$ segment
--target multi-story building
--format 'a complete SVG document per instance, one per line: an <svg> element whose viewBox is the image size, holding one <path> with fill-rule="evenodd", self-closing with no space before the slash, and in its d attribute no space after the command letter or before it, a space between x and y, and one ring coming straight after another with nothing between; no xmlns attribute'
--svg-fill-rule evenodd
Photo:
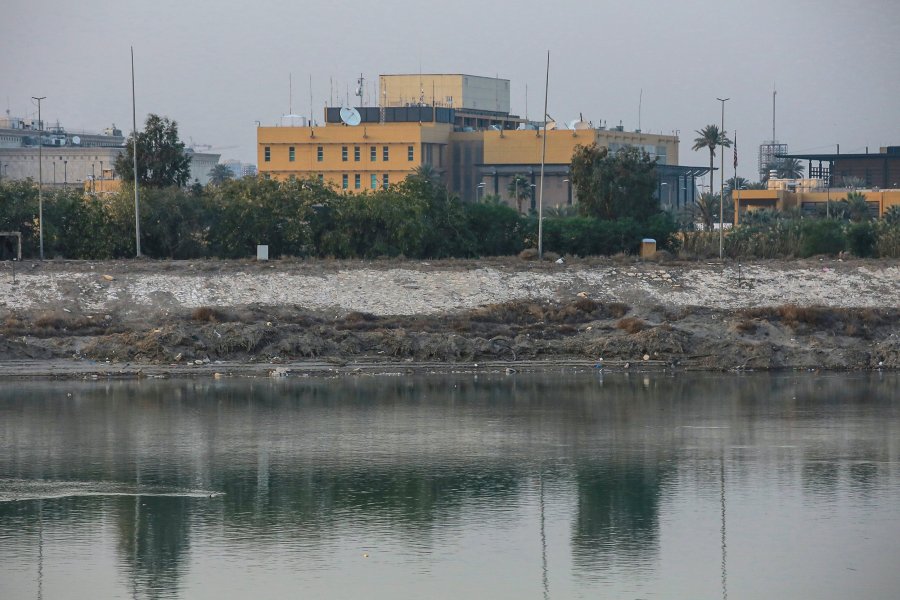
<svg viewBox="0 0 900 600"><path fill-rule="evenodd" d="M457 74L447 75L380 75L379 107L359 107L342 117L340 108L326 108L323 127L300 122L299 126L257 127L259 174L276 178L315 178L352 194L398 183L420 166L427 165L463 200L476 200L485 194L493 194L515 207L514 193L508 188L519 174L538 187L544 131L540 126L510 113L509 80ZM639 146L659 162L660 199L674 208L687 202L695 193L694 179L708 171L707 167L678 167L678 136L625 131L621 126L610 129L575 120L558 129L555 124L548 125L543 201L545 206L572 204L574 194L568 174L575 146L596 143L613 151L626 146Z"/></svg>

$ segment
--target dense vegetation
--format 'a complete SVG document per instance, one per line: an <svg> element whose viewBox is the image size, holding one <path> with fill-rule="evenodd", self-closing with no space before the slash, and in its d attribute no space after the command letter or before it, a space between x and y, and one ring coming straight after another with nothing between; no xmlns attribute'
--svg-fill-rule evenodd
<svg viewBox="0 0 900 600"><path fill-rule="evenodd" d="M522 215L490 196L480 203L465 203L430 177L417 174L390 188L357 194L343 194L314 180L289 180L282 182L259 177L228 181L205 187L143 187L140 192L142 253L148 257L185 259L203 257L239 258L255 256L256 244L268 244L270 256L357 258L394 257L437 258L512 255L536 246L537 222L535 215ZM127 184L119 193L103 196L87 196L80 190L44 190L44 236L46 256L76 259L100 259L130 257L135 255L133 191ZM655 237L663 247L672 248L676 226L673 220L660 213L642 221L630 217L610 221L587 217L545 216L545 251L561 254L595 255L636 252L642 237ZM24 256L36 256L38 243L37 186L31 181L0 183L0 231L21 231Z"/></svg>

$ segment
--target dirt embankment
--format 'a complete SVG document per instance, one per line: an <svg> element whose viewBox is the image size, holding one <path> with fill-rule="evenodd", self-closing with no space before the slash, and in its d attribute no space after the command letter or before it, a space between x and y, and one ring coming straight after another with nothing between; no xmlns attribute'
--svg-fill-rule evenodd
<svg viewBox="0 0 900 600"><path fill-rule="evenodd" d="M581 360L622 366L652 364L701 369L765 369L798 368L853 369L900 368L900 265L894 262L824 260L741 264L674 263L668 264L602 260L532 263L508 259L484 261L386 262L278 261L271 263L213 261L49 262L20 264L14 279L8 262L0 272L0 359L11 373L17 360L67 360L76 365L97 362L168 365L231 363L276 365L309 361L349 362L362 361L454 363Z"/></svg>

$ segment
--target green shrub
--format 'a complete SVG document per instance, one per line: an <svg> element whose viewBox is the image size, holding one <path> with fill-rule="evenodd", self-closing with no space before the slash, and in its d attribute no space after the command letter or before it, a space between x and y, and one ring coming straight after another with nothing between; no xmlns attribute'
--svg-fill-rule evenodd
<svg viewBox="0 0 900 600"><path fill-rule="evenodd" d="M801 230L801 243L800 256L805 257L822 254L835 255L842 251L846 246L846 241L843 232L843 226L841 222L834 220L812 220L803 222Z"/></svg>
<svg viewBox="0 0 900 600"><path fill-rule="evenodd" d="M861 257L870 257L874 255L876 242L875 229L872 223L864 220L863 222L853 223L848 226L846 230L847 247L854 256Z"/></svg>

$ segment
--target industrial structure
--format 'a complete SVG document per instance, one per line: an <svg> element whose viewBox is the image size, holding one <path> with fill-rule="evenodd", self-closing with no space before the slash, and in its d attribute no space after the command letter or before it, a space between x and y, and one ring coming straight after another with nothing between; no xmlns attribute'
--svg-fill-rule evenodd
<svg viewBox="0 0 900 600"><path fill-rule="evenodd" d="M273 178L315 178L350 194L381 188L403 181L406 176L425 165L464 201L476 201L486 194L493 194L515 207L515 187L523 177L530 189L538 186L545 124L511 114L509 80L460 74L380 75L377 106L326 107L322 127L303 119L288 126L258 126L257 135L259 174ZM639 147L657 160L660 198L665 208L678 208L692 202L696 194L696 179L710 170L703 167L678 167L678 136L626 131L621 125L610 128L578 118L565 123L548 122L543 206L568 205L573 203L573 190L568 170L576 146L595 143L614 152L623 147ZM528 193L531 199L521 210L533 209L537 194ZM363 105L363 80L361 76L356 94Z"/></svg>

